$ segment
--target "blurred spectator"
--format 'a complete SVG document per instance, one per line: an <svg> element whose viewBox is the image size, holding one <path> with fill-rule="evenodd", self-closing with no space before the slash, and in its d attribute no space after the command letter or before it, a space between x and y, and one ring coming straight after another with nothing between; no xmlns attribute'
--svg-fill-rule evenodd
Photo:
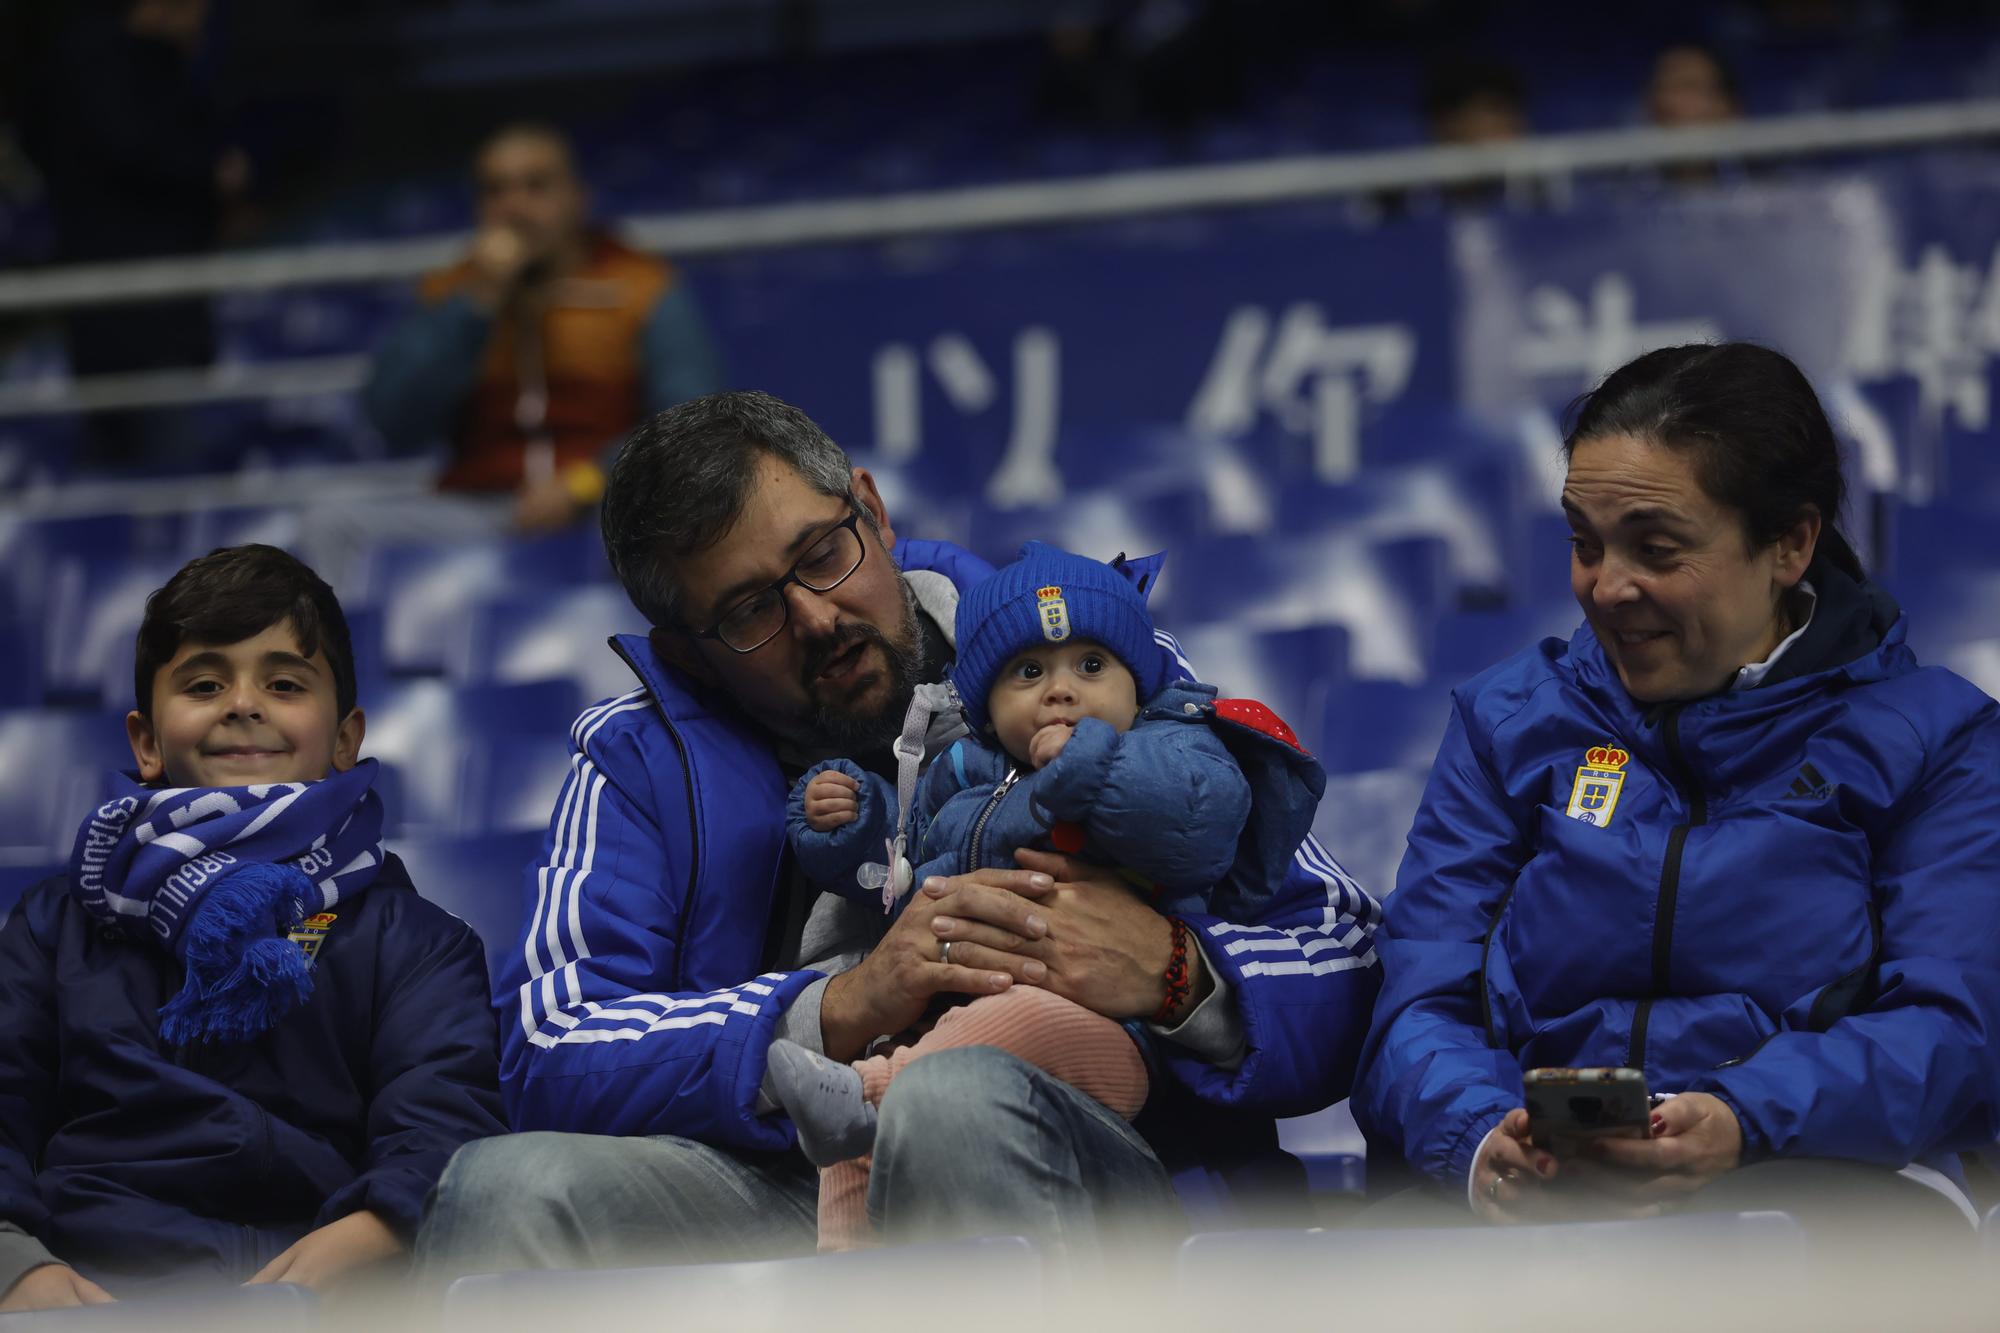
<svg viewBox="0 0 2000 1333"><path fill-rule="evenodd" d="M665 407L721 388L717 363L694 299L669 264L632 250L589 222L589 193L576 172L571 144L559 130L520 123L500 130L480 150L475 165L478 223L467 258L423 282L423 308L396 329L379 351L364 398L370 417L392 443L409 449L449 441L452 456L439 484L444 490L494 498L494 525L544 531L570 524L594 505L603 491L602 455L637 423Z"/></svg>
<svg viewBox="0 0 2000 1333"><path fill-rule="evenodd" d="M1664 127L1714 124L1738 119L1741 113L1737 82L1731 69L1717 52L1703 44L1688 42L1669 46L1656 57L1647 91L1647 114L1653 124Z"/></svg>
<svg viewBox="0 0 2000 1333"><path fill-rule="evenodd" d="M90 262L201 252L215 245L226 204L247 189L251 164L224 136L219 104L201 58L210 27L209 0L78 0L41 6L35 31L39 57L30 61L23 110L24 145L45 180L55 226L55 257L61 262ZM215 332L206 297L123 307L101 306L78 309L67 317L70 368L81 376L209 365L215 355ZM129 463L164 447L171 422L152 413L106 413L92 419L91 438L99 463Z"/></svg>
<svg viewBox="0 0 2000 1333"><path fill-rule="evenodd" d="M1465 60L1439 66L1429 77L1423 100L1424 119L1432 141L1439 144L1470 145L1523 139L1528 131L1527 102L1522 80L1512 69L1492 62Z"/></svg>

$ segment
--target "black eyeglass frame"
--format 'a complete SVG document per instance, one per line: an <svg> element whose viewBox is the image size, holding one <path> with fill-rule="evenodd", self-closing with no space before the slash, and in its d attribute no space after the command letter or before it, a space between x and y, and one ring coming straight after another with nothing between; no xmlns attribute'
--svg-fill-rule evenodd
<svg viewBox="0 0 2000 1333"><path fill-rule="evenodd" d="M781 634L789 624L790 604L782 592L789 584L796 583L812 592L822 594L833 591L860 569L866 560L867 541L860 534L858 525L865 516L864 509L849 495L846 500L851 511L847 519L820 535L781 578L740 598L706 630L688 631L693 638L717 641L736 654L743 655L760 649ZM723 636L721 627L737 609L765 594L775 592L784 614L771 633L748 647L739 647ZM816 547L842 530L849 531L854 537L859 554L855 562L846 572L824 586L815 585L799 574L799 566Z"/></svg>

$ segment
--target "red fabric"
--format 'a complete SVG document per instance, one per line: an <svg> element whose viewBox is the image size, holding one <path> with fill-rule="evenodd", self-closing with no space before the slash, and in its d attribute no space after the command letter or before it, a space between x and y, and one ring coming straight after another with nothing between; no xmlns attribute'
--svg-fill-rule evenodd
<svg viewBox="0 0 2000 1333"><path fill-rule="evenodd" d="M1303 753L1307 752L1291 728L1263 703L1247 699L1218 699L1214 706L1217 716L1280 741Z"/></svg>

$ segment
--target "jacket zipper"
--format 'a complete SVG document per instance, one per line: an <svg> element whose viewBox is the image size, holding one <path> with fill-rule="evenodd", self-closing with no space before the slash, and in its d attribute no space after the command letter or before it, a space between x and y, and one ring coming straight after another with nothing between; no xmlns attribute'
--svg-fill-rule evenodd
<svg viewBox="0 0 2000 1333"><path fill-rule="evenodd" d="M1663 710L1664 733L1674 784L1689 807L1689 820L1671 829L1660 880L1652 952L1653 990L1656 996L1668 993L1671 961L1671 941L1683 851L1691 829L1707 824L1706 799L1690 772L1678 733L1678 721L1683 705L1672 705ZM1642 1000L1635 1013L1627 1065L1640 1070L1645 1068L1647 1032L1653 999Z"/></svg>
<svg viewBox="0 0 2000 1333"><path fill-rule="evenodd" d="M982 850L981 841L985 827L998 807L1018 780L1019 772L1011 767L980 813L971 833L967 873L979 869Z"/></svg>

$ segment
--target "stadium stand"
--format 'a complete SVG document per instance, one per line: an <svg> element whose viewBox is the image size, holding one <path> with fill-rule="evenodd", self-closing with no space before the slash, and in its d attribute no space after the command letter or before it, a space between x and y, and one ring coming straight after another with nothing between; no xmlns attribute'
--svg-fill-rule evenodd
<svg viewBox="0 0 2000 1333"><path fill-rule="evenodd" d="M1826 391L1869 415L1886 447L1851 518L1912 615L1918 652L2000 692L2000 455L1992 422L1995 282L1990 235L1965 243L1950 216L1991 214L1991 158L1883 150L1728 180L1717 198L1667 204L1641 169L1577 190L1561 233L1537 216L1450 217L1436 197L1390 211L1365 191L1107 223L1058 213L1041 226L729 254L721 241L687 266L738 372L826 417L880 477L902 535L956 539L997 560L1032 536L1100 554L1170 552L1156 606L1204 677L1275 707L1325 762L1331 778L1315 831L1372 892L1386 893L1456 686L1514 651L1575 628L1564 523L1546 483L1561 402L1667 322L1702 319L1714 277L1636 239L1639 216L1670 205L1725 228L1734 204L1760 219L1794 189L1808 211L1864 219L1885 297L1879 358L1814 363ZM403 274L219 294L225 400L193 405L205 468L251 476L254 504L183 476L78 502L98 480L74 475L77 416L35 402L65 389L60 356L33 339L0 357L0 915L28 884L59 869L105 769L124 767L131 645L146 594L189 555L241 541L300 546L309 531L309 467L362 470L386 456L352 402L360 358L410 305ZM573 126L603 211L614 217L1024 182L1103 183L1126 171L1416 145L1410 59L1318 57L1245 110L1173 142L1126 126L1089 132L1035 122L1010 89L1032 77L1028 53L941 49L920 71L880 53L812 64L697 71L612 118ZM642 629L588 526L558 536L438 546L414 531L361 552L344 587L369 727L364 752L383 761L395 849L426 893L475 926L493 959L514 949L536 886L524 876L569 763L564 734L579 708L630 687L607 636ZM2000 41L1986 35L1859 58L1847 46L1751 46L1742 68L1750 112L1777 115L2000 93ZM881 1280L887 1261L862 1255L628 1273L631 1298L746 1326L781 1326ZM1663 1223L1402 1235L1392 1243L1520 1260L1685 1240L1785 1256L1801 1244L1790 1218L1748 1213ZM306 248L430 237L465 223L462 182L440 172L355 183L286 227ZM1522 37L1508 57L1563 73L1532 106L1539 130L1575 133L1631 123L1646 61L1635 51L1596 52L1582 77L1557 43ZM1062 337L1061 429L1045 442L1054 485L996 499L993 478L1023 450L1021 326L1045 318ZM1349 1233L1296 1231L1196 1235L1177 1259L1183 1287L1210 1292L1250 1257L1293 1256L1303 1269L1367 1261ZM1282 1123L1281 1138L1321 1195L1354 1196L1365 1182L1362 1143L1344 1106ZM470 1330L523 1300L559 1302L576 1274L466 1278L447 1298L446 1325ZM1622 328L1563 288L1568 238L1593 226L1612 238L1604 262L1632 280ZM1231 358L1214 334L1251 306L1272 339L1239 346L1246 425L1175 419ZM1381 400L1345 333L1405 318L1421 348L1406 385ZM1570 357L1501 409L1481 398L1492 347L1536 343ZM1004 1285L1039 1288L1044 1258L1016 1237L936 1253ZM1820 306L1722 332L1817 344ZM332 366L325 391L263 394L258 384L308 357ZM914 374L907 437L885 427L889 365ZM1328 414L1352 423L1345 474L1328 476ZM277 1294L260 1328L306 1327L312 1311ZM1528 314L1497 332L1479 323L1496 291ZM1999 1208L1983 1223L1988 1256L2000 1255ZM1277 316L1305 296L1325 320ZM142 1327L66 1318L64 1328Z"/></svg>

